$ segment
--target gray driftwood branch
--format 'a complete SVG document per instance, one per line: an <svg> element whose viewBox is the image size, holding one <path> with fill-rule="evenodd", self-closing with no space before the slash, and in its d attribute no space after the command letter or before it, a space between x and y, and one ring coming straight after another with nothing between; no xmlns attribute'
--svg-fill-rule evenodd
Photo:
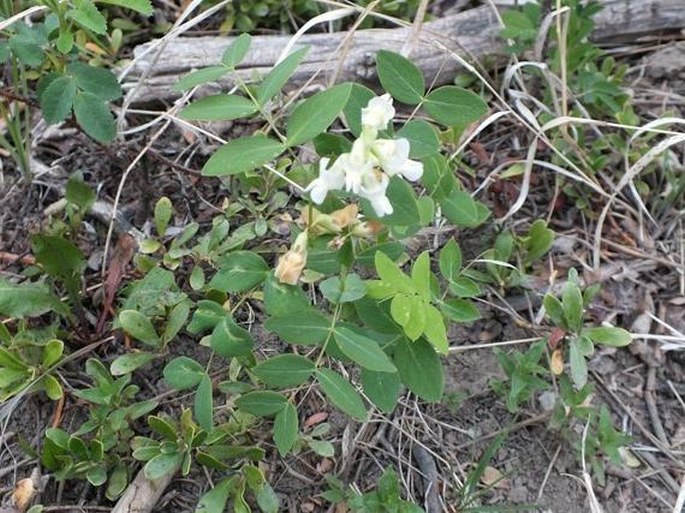
<svg viewBox="0 0 685 513"><path fill-rule="evenodd" d="M434 44L438 42L469 60L473 58L480 60L502 57L504 53L504 42L498 36L500 29L497 18L490 7L482 6L424 24L418 44L412 51L412 59L423 71L429 84L449 83L460 69L459 64ZM410 36L410 28L358 30L345 45L346 51L338 51L348 36L347 32L304 35L296 46L309 45L311 49L289 84L299 86L310 80L317 71L317 83L327 83L333 78L337 81L357 81L371 83L375 80L374 55L380 49L399 51ZM157 51L153 50L139 60L124 84L134 103L162 100L169 101L179 96L170 88L180 77L190 71L218 63L223 52L231 41L231 37L180 37L171 41L157 60L153 59ZM596 28L592 38L600 42L633 42L642 35L653 35L685 27L685 0L599 0L604 8L596 17ZM251 49L237 71L242 80L249 80L268 71L274 64L289 40L289 36L255 36ZM231 76L216 83L205 88L204 93L218 92L233 86ZM134 56L142 56L152 43L141 44L134 51ZM146 76L142 84L133 89L140 76Z"/></svg>

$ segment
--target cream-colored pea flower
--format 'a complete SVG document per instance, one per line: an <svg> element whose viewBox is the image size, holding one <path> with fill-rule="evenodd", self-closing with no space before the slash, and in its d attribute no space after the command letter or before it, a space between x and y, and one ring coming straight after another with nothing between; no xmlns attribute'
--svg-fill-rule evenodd
<svg viewBox="0 0 685 513"><path fill-rule="evenodd" d="M420 179L423 173L423 163L409 159L410 144L408 140L404 138L400 138L395 140L387 139L378 139L373 142L371 151L384 171L390 176L401 175L408 180L413 181Z"/></svg>
<svg viewBox="0 0 685 513"><path fill-rule="evenodd" d="M393 213L393 207L386 195L387 188L389 184L389 177L384 173L376 171L365 176L359 194L362 197L368 200L376 213L380 217Z"/></svg>
<svg viewBox="0 0 685 513"><path fill-rule="evenodd" d="M331 159L326 158L322 158L319 164L319 177L312 181L306 190L309 191L312 201L317 204L323 203L329 191L342 188L345 183L345 171L339 163L339 158L329 169L328 165Z"/></svg>
<svg viewBox="0 0 685 513"><path fill-rule="evenodd" d="M393 118L395 114L395 110L393 106L393 99L388 93L384 95L372 98L368 103L366 108L362 108L361 119L363 127L372 129L376 131L386 129L388 124Z"/></svg>

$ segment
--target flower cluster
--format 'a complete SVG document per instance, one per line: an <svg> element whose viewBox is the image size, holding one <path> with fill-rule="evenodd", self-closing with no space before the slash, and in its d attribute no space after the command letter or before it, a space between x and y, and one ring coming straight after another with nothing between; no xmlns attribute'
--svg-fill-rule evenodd
<svg viewBox="0 0 685 513"><path fill-rule="evenodd" d="M307 188L314 203L321 205L329 191L343 189L368 200L379 217L393 213L393 208L385 193L391 176L400 175L411 181L417 181L423 174L423 166L421 162L409 159L409 141L403 138L393 139L378 139L378 132L385 129L396 113L389 94L371 99L366 107L362 109L362 135L354 142L350 152L340 155L330 167L330 159L324 157L320 162L319 176Z"/></svg>

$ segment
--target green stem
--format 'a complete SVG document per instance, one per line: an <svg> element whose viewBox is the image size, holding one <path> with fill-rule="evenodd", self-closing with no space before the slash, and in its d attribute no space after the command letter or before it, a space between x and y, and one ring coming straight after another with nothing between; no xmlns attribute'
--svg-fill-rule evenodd
<svg viewBox="0 0 685 513"><path fill-rule="evenodd" d="M335 309L333 315L330 328L326 338L323 344L320 352L315 363L315 368L319 368L328 345L332 337L341 312L342 306L341 304L337 304Z"/></svg>

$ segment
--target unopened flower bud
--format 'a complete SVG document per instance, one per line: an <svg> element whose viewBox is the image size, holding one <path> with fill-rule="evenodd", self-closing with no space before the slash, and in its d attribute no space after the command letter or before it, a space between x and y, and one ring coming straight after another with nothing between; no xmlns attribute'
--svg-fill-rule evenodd
<svg viewBox="0 0 685 513"><path fill-rule="evenodd" d="M357 224L351 231L352 234L358 236L368 238L372 238L381 233L384 228L384 225L378 221L374 220L370 220L362 223Z"/></svg>
<svg viewBox="0 0 685 513"><path fill-rule="evenodd" d="M343 208L335 211L330 214L333 221L341 230L357 223L357 221L359 210L358 206L355 204L349 204Z"/></svg>
<svg viewBox="0 0 685 513"><path fill-rule="evenodd" d="M275 276L280 282L292 285L296 285L305 267L307 259L307 250L308 236L307 231L303 231L296 239L291 249L279 258L275 271Z"/></svg>
<svg viewBox="0 0 685 513"><path fill-rule="evenodd" d="M550 364L550 369L553 374L557 376L561 375L564 369L563 356L563 352L561 347L557 347L552 353Z"/></svg>
<svg viewBox="0 0 685 513"><path fill-rule="evenodd" d="M311 208L311 221L310 218L310 208L306 208L302 210L301 219L301 224L306 227L308 232L314 236L326 234L335 234L340 233L341 229L331 215L322 213L314 208Z"/></svg>

